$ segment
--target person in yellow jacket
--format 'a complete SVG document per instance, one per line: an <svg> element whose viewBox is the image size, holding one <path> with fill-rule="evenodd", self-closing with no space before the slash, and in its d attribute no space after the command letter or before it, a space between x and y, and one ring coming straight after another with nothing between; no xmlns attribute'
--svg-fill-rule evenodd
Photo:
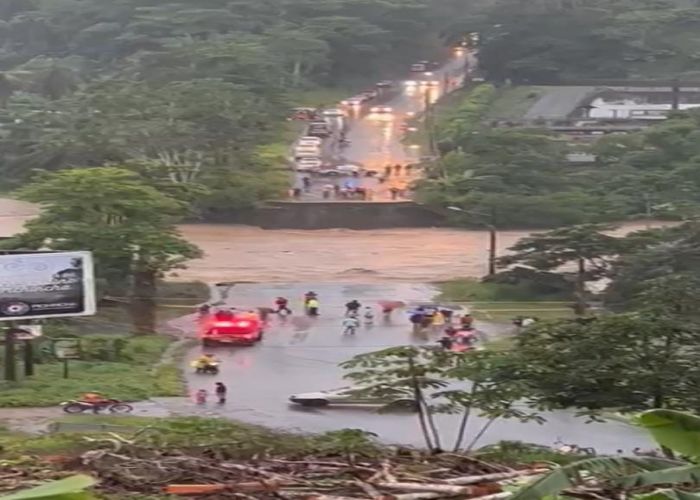
<svg viewBox="0 0 700 500"><path fill-rule="evenodd" d="M319 312L319 302L317 298L313 297L308 300L306 304L307 312L309 316L318 316Z"/></svg>
<svg viewBox="0 0 700 500"><path fill-rule="evenodd" d="M432 327L434 331L440 332L444 329L446 322L445 316L440 310L436 310L433 316L432 321Z"/></svg>

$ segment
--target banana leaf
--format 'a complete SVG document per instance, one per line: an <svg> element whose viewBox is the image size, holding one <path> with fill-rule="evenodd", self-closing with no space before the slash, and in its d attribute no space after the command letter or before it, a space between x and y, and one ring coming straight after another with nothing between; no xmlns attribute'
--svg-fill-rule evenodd
<svg viewBox="0 0 700 500"><path fill-rule="evenodd" d="M657 409L646 411L637 416L635 420L638 425L648 430L659 444L683 455L689 457L700 457L700 417L680 411Z"/></svg>
<svg viewBox="0 0 700 500"><path fill-rule="evenodd" d="M639 472L611 481L611 484L625 489L629 489L660 484L700 484L700 465L691 464L659 470Z"/></svg>
<svg viewBox="0 0 700 500"><path fill-rule="evenodd" d="M96 484L96 480L89 476L80 474L72 476L59 480L50 482L39 486L0 497L0 500L90 500L94 498L89 492L83 491Z"/></svg>
<svg viewBox="0 0 700 500"><path fill-rule="evenodd" d="M677 467L682 464L678 462L661 458L649 457L628 458L624 457L597 457L579 461L556 469L542 476L518 491L512 496L510 500L540 500L544 498L554 496L567 489L575 487L581 483L581 475L584 473L595 476L599 482L604 483L616 479L629 476L635 473L658 471Z"/></svg>
<svg viewBox="0 0 700 500"><path fill-rule="evenodd" d="M700 500L700 494L681 491L670 489L665 489L663 490L658 490L648 494L632 497L636 500Z"/></svg>

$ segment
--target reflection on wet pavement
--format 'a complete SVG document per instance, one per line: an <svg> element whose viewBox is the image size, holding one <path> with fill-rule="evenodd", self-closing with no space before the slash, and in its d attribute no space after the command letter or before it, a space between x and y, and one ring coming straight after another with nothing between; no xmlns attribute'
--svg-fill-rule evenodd
<svg viewBox="0 0 700 500"><path fill-rule="evenodd" d="M421 445L421 435L415 415L402 413L380 414L373 408L342 407L320 408L305 408L288 404L289 396L296 393L338 388L348 385L338 364L358 354L398 345L435 343L438 335L413 336L406 312L396 311L388 325L379 321L370 328L362 327L355 336L341 335L341 324L345 303L355 298L365 305L377 306L379 300L423 301L431 298L435 292L432 287L413 283L353 284L308 283L271 285L245 284L236 285L230 292L228 306L270 305L276 296L287 296L296 315L300 312L303 294L310 290L317 292L320 299L321 316L313 320L293 318L283 321L273 318L261 344L246 348L224 347L206 348L222 360L222 372L218 378L187 373L191 392L201 388L211 389L215 380L222 380L229 387L229 401L224 408L211 405L206 409L215 414L272 427L316 432L348 428L360 428L378 434L383 441L411 445ZM649 447L648 439L642 431L619 423L591 424L574 417L572 412L554 412L546 414L547 422L543 427L535 423L522 424L514 421L497 421L480 441L481 445L503 440L521 440L550 445L559 437L565 442L594 447L599 451L612 452L619 448ZM438 423L444 429L446 442L451 443L459 416L438 416ZM476 417L469 427L469 435L473 436L485 421ZM188 360L202 353L201 347L195 347L187 355ZM488 329L489 325L481 323L476 327Z"/></svg>
<svg viewBox="0 0 700 500"><path fill-rule="evenodd" d="M313 183L308 190L302 193L300 201L323 201L323 187L337 185L343 187L349 182L354 186L369 190L367 201L382 202L411 198L410 188L413 182L423 174L415 167L410 171L392 172L384 182L378 182L378 177L385 176L385 168L389 166L413 164L418 163L421 157L430 153L417 144L404 144L402 125L412 117L424 111L427 103L434 103L446 92L451 92L463 84L467 56L462 54L449 61L431 76L441 84L435 87L415 86L405 86L403 81L396 82L400 87L398 96L380 104L391 108L391 112L371 112L372 107L380 105L373 100L361 106L346 107L347 117L338 119L332 126L337 133L342 127L347 127L348 148L339 148L337 137L326 140L325 151L334 164L355 164L377 172L376 176L353 179L346 177L335 178L311 176L298 172L295 187L303 188L303 177L310 177ZM330 196L327 201L345 201L340 197Z"/></svg>

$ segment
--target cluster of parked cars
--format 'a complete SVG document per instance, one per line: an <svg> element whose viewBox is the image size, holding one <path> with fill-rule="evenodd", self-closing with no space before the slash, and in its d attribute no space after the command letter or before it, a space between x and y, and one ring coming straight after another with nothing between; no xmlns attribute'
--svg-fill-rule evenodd
<svg viewBox="0 0 700 500"><path fill-rule="evenodd" d="M341 105L352 107L361 105L376 99L384 92L391 90L395 85L394 81L384 80L386 81L381 81L375 84L375 88L371 89L365 90L354 96L348 98L341 101Z"/></svg>

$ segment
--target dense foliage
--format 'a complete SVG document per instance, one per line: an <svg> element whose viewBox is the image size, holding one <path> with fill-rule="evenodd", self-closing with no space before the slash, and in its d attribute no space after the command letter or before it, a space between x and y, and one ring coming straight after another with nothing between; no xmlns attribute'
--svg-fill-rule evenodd
<svg viewBox="0 0 700 500"><path fill-rule="evenodd" d="M606 222L640 218L686 219L697 214L700 203L700 148L698 139L699 111L676 112L670 119L633 134L608 136L589 146L572 145L563 138L545 130L522 128L493 128L479 119L479 110L492 91L490 86L479 86L467 95L463 103L437 131L442 156L436 163L429 178L419 184L419 196L427 203L439 206L458 206L463 212L453 214L458 222L473 224L489 223L501 227L543 228L595 222ZM596 155L595 163L580 164L569 161L569 153L582 150Z"/></svg>
<svg viewBox="0 0 700 500"><path fill-rule="evenodd" d="M43 209L40 215L27 223L24 232L2 244L15 249L87 250L92 252L95 261L98 283L111 292L129 290L135 332L140 333L154 333L156 325L155 308L158 280L171 270L181 268L184 261L201 256L200 250L182 238L173 223L185 210L184 203L148 184L133 171L115 167L92 167L44 174L41 178L25 187L17 193L24 199L39 204Z"/></svg>
<svg viewBox="0 0 700 500"><path fill-rule="evenodd" d="M529 1L525 0L498 0L485 9L482 16L473 18L460 28L481 33L480 39L482 68L489 77L497 82L509 79L515 82L547 83L602 78L635 78L654 77L667 78L671 75L696 75L700 69L700 42L695 35L700 25L700 5L694 0L597 0L590 1L552 0Z"/></svg>
<svg viewBox="0 0 700 500"><path fill-rule="evenodd" d="M153 0L10 0L0 6L0 169L5 189L24 184L36 169L57 170L62 168L139 163L135 169L159 176L164 187L188 192L190 203L200 210L235 209L283 194L289 184L279 158L262 154L262 146L285 141L285 118L298 92L321 85L354 86L403 67L416 58L434 56L441 45L438 29L457 7L450 2L433 7L430 0L328 0L321 2L302 0L205 0L196 2Z"/></svg>

